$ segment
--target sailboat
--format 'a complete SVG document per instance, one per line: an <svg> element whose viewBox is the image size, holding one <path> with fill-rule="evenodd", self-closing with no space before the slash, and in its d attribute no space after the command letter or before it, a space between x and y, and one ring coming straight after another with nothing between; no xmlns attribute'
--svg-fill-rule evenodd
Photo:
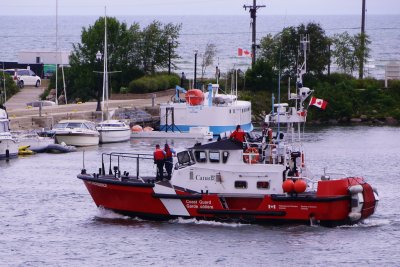
<svg viewBox="0 0 400 267"><path fill-rule="evenodd" d="M100 143L108 143L121 142L129 140L131 131L129 126L125 124L125 122L118 120L109 120L108 100L109 96L108 92L109 88L108 83L108 65L107 42L107 17L105 11L105 26L104 49L104 59L103 82L103 96L102 109L104 112L104 103L106 103L106 120L104 120L104 114L102 111L102 117L101 121L96 128L100 134Z"/></svg>

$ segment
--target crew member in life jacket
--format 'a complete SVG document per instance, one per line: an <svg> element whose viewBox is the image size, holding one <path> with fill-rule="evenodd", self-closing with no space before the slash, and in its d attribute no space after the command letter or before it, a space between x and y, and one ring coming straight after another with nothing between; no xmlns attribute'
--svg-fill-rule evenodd
<svg viewBox="0 0 400 267"><path fill-rule="evenodd" d="M156 180L160 180L160 182L163 178L163 170L165 158L165 153L160 147L157 143L156 148L153 154L154 158L154 164L158 165L157 166L157 171Z"/></svg>
<svg viewBox="0 0 400 267"><path fill-rule="evenodd" d="M171 178L172 171L173 167L173 156L176 156L176 151L172 148L170 148L168 144L165 144L164 148L165 158L165 168L167 172L167 179L170 180Z"/></svg>
<svg viewBox="0 0 400 267"><path fill-rule="evenodd" d="M242 130L240 125L237 125L236 129L235 131L231 133L230 138L231 139L235 140L236 141L243 143L245 140L245 132Z"/></svg>

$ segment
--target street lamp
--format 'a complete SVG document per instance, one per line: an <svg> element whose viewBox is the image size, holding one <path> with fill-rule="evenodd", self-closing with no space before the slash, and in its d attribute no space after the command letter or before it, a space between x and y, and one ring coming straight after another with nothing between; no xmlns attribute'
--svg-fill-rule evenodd
<svg viewBox="0 0 400 267"><path fill-rule="evenodd" d="M196 88L197 80L196 82L197 70L197 58L198 50L193 51L195 52L195 56L194 69L194 82L193 87Z"/></svg>
<svg viewBox="0 0 400 267"><path fill-rule="evenodd" d="M170 76L171 72L171 54L172 42L173 42L172 38L168 38L168 57L169 61L168 66L168 73Z"/></svg>
<svg viewBox="0 0 400 267"><path fill-rule="evenodd" d="M101 108L101 103L100 99L101 95L100 85L98 82L97 102L96 112L97 111L102 111ZM99 50L96 54L96 61L98 66L100 66L100 63L102 58L102 54Z"/></svg>

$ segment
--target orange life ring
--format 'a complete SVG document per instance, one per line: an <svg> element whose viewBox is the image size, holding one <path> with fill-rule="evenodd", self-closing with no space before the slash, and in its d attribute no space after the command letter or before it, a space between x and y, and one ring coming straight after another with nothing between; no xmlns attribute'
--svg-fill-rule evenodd
<svg viewBox="0 0 400 267"><path fill-rule="evenodd" d="M257 148L253 147L250 147L245 150L244 161L247 163L251 163L253 164L258 162L259 160L259 153Z"/></svg>

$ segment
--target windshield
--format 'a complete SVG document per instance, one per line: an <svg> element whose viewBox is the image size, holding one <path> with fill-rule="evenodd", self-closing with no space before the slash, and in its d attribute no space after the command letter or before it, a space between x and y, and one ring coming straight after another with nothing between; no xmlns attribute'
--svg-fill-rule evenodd
<svg viewBox="0 0 400 267"><path fill-rule="evenodd" d="M8 122L4 121L5 122L0 122L0 133L8 132L9 131Z"/></svg>
<svg viewBox="0 0 400 267"><path fill-rule="evenodd" d="M66 128L66 127L68 123L59 123L55 125L54 128Z"/></svg>
<svg viewBox="0 0 400 267"><path fill-rule="evenodd" d="M67 127L72 129L77 128L86 128L82 126L82 123L68 123L68 126Z"/></svg>

